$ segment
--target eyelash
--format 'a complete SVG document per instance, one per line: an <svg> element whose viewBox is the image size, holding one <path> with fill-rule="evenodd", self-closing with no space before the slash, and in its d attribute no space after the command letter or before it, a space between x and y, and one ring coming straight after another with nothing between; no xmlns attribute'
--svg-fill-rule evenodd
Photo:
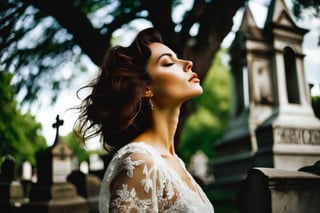
<svg viewBox="0 0 320 213"><path fill-rule="evenodd" d="M165 67L168 67L174 64L175 63L167 63L169 64L164 64Z"/></svg>

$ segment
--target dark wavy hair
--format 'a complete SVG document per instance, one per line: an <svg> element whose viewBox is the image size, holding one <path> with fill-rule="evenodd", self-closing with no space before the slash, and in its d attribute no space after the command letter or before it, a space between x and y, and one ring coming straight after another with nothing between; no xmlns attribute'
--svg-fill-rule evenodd
<svg viewBox="0 0 320 213"><path fill-rule="evenodd" d="M87 88L91 88L91 93L82 102L79 107L80 114L76 122L75 129L76 133L85 141L88 139L99 135L104 147L108 152L115 151L124 146L149 127L151 120L151 110L148 98L144 96L147 85L151 82L151 78L147 71L146 66L151 54L148 44L155 42L162 42L161 36L157 30L153 28L148 28L139 32L134 40L128 47L118 46L112 48L107 52L97 77L92 83L79 89Z"/></svg>

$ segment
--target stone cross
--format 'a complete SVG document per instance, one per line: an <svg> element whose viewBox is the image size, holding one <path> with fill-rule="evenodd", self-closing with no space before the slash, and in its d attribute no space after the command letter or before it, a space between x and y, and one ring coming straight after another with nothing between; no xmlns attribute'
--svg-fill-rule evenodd
<svg viewBox="0 0 320 213"><path fill-rule="evenodd" d="M56 117L56 122L51 125L53 126L51 127L56 128L56 133L55 144L58 140L59 134L59 127L63 125L64 121L65 120L61 120L60 121L59 116L58 114Z"/></svg>

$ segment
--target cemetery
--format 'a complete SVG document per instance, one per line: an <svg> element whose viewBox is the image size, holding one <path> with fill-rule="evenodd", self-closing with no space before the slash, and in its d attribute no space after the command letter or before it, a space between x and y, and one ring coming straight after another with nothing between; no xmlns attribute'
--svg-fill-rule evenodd
<svg viewBox="0 0 320 213"><path fill-rule="evenodd" d="M216 153L216 159L211 163L202 152L195 153L190 164L190 170L201 182L210 196L217 212L221 212L220 206L229 206L229 212L254 213L319 213L320 205L320 121L314 114L310 99L310 89L306 82L304 68L304 55L302 43L308 30L297 26L291 17L284 0L273 0L263 30L257 26L248 6L245 10L239 30L230 48L233 86L233 93L231 121L225 134L213 147ZM59 131L64 122L57 116L53 127L56 132L54 144L36 155L36 177L29 162L24 162L21 177L15 177L15 158L9 154L2 157L0 171L0 212L9 213L39 212L58 213L98 213L98 199L101 180L110 156L90 155L90 163L82 166L88 168L88 172L82 172L80 165L73 166L73 153L60 138Z"/></svg>

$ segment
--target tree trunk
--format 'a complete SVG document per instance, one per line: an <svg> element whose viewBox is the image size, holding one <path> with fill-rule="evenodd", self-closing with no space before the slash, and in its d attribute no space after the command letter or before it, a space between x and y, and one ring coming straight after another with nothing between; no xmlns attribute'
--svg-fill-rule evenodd
<svg viewBox="0 0 320 213"><path fill-rule="evenodd" d="M213 61L215 54L220 48L221 43L226 35L229 33L233 25L233 17L238 9L244 5L245 0L233 0L232 2L224 0L216 0L208 3L204 0L195 1L192 10L186 15L182 25L182 29L179 33L174 31L174 24L170 15L172 11L171 6L172 1L166 0L161 2L165 7L160 7L152 1L141 1L141 7L149 12L147 19L152 22L155 28L159 29L166 42L172 49L177 50L178 55L182 58L192 60L194 64L193 70L199 75L200 81L204 79ZM33 5L49 15L53 16L70 34L74 36L75 41L94 63L100 65L105 53L106 49L110 47L110 43L112 32L108 32L109 37L100 33L99 29L94 28L90 21L80 9L73 6L72 0L23 0L26 2ZM188 102L181 108L180 121L176 135L176 141L180 141L180 136L181 128L184 124L186 119L195 108ZM199 32L195 37L191 37L189 33L191 26L196 23L199 24ZM111 26L112 31L117 29L113 26ZM125 23L117 23L118 27ZM166 14L164 18L160 15ZM135 18L133 14L132 19Z"/></svg>

